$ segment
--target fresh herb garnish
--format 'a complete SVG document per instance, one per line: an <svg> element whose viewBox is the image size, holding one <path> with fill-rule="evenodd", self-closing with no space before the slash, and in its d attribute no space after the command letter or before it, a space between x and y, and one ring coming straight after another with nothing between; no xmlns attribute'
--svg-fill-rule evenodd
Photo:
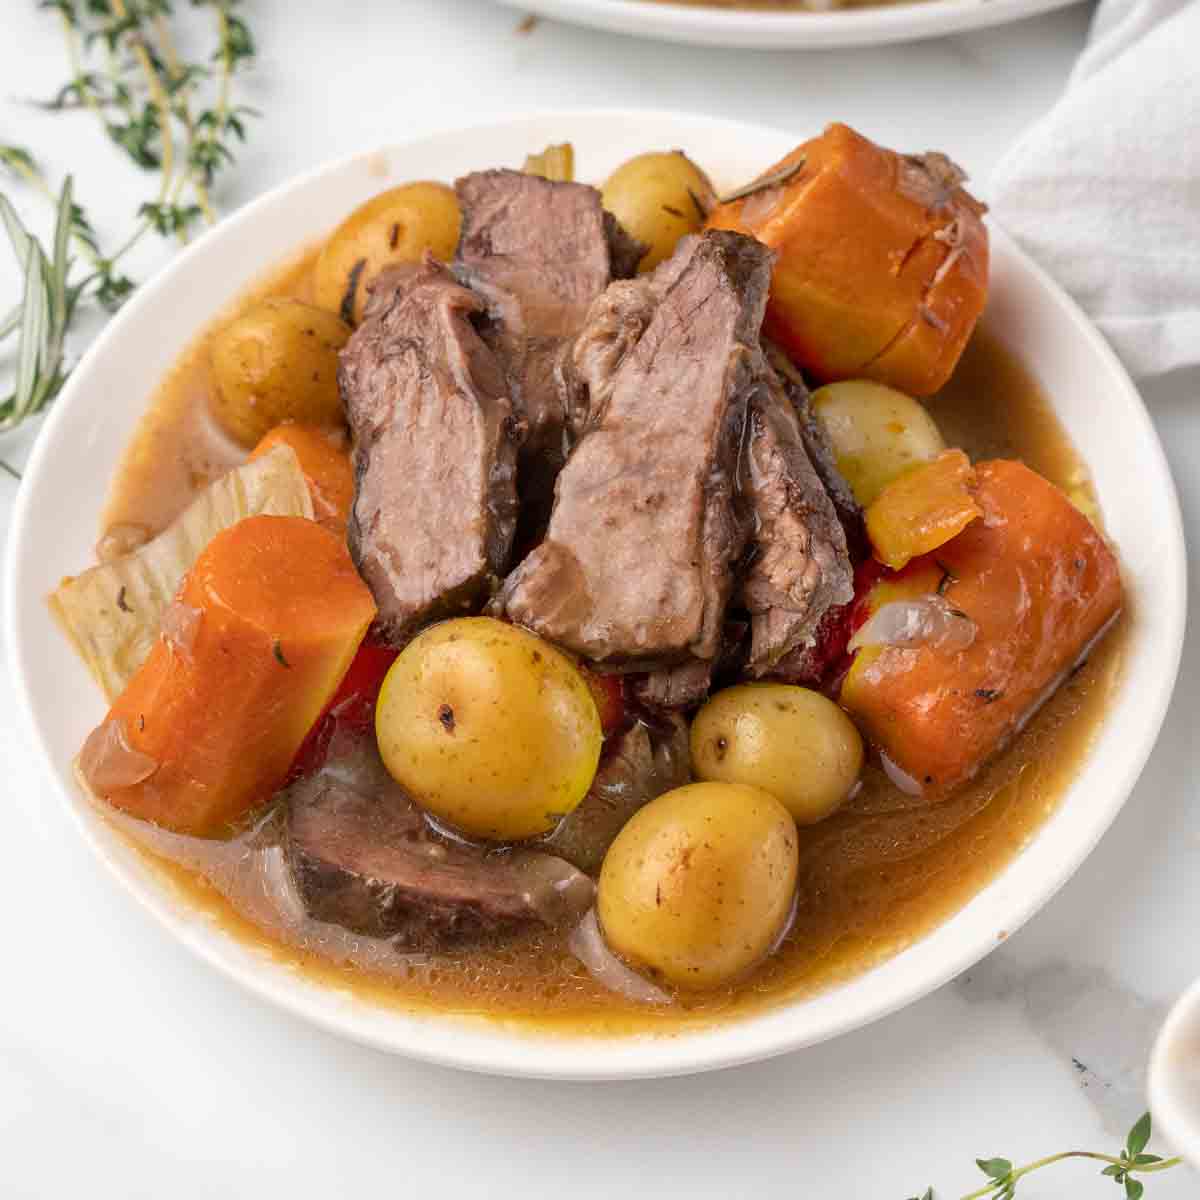
<svg viewBox="0 0 1200 1200"><path fill-rule="evenodd" d="M949 587L958 581L958 577L944 564L939 560L935 560L937 566L942 573L936 591L938 596L944 596Z"/></svg>
<svg viewBox="0 0 1200 1200"><path fill-rule="evenodd" d="M48 248L26 229L6 196L0 192L0 215L23 277L21 301L0 319L0 341L18 335L14 390L0 401L0 434L49 407L66 381L65 340L80 304L88 300L114 312L136 286L117 266L148 231L185 241L197 222L217 219L209 193L220 171L233 162L232 141L245 139L245 121L253 110L232 103L232 78L254 55L254 41L246 23L234 11L240 0L191 0L192 7L213 10L218 42L209 60L184 61L175 47L173 0L41 0L40 7L56 13L62 25L72 77L40 106L51 111L86 109L96 116L109 139L140 167L159 175L156 197L139 205L131 232L113 253L105 255L83 208L76 202L70 175L56 193L27 147L0 144L0 167L41 193L55 209L54 233ZM19 479L19 472L2 461L0 467Z"/></svg>
<svg viewBox="0 0 1200 1200"><path fill-rule="evenodd" d="M784 184L801 171L806 164L805 156L801 156L792 163L774 172L770 172L747 184L719 198L718 203L723 205Z"/></svg>
<svg viewBox="0 0 1200 1200"><path fill-rule="evenodd" d="M273 655L277 662L285 668L290 669L291 665L284 655L280 640L276 639L273 644Z"/></svg>
<svg viewBox="0 0 1200 1200"><path fill-rule="evenodd" d="M1173 1168L1183 1161L1180 1157L1167 1158L1145 1153L1152 1131L1151 1115L1147 1111L1129 1130L1124 1147L1117 1156L1085 1151L1068 1151L1048 1156L1016 1168L1009 1159L998 1157L976 1160L978 1167L988 1179L988 1183L964 1196L961 1200L1012 1200L1022 1177L1047 1166L1070 1159L1088 1159L1106 1163L1101 1174L1123 1188L1127 1200L1140 1200L1144 1191L1144 1182L1135 1176L1153 1174ZM919 1197L909 1200L936 1200L934 1190L930 1187Z"/></svg>

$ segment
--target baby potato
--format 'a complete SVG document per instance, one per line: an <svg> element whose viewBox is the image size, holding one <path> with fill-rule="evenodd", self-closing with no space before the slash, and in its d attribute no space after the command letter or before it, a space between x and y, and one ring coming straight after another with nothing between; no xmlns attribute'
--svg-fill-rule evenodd
<svg viewBox="0 0 1200 1200"><path fill-rule="evenodd" d="M600 717L588 685L568 657L529 632L489 617L449 619L423 632L402 651L385 678L376 709L376 734L381 755L390 774L428 811L469 836L513 842L549 831L585 797L596 770L602 742Z"/></svg>
<svg viewBox="0 0 1200 1200"><path fill-rule="evenodd" d="M850 485L859 504L866 509L888 483L911 468L936 458L946 446L935 422L919 402L905 394L873 381L855 380L824 385L812 394L813 409L829 436L839 470Z"/></svg>
<svg viewBox="0 0 1200 1200"><path fill-rule="evenodd" d="M693 770L701 779L751 786L769 792L784 805L798 824L812 824L832 814L848 797L860 777L864 754L862 738L848 716L833 701L808 688L779 684L749 684L724 689L710 698L695 716L690 735Z"/></svg>
<svg viewBox="0 0 1200 1200"><path fill-rule="evenodd" d="M709 210L715 205L715 192L706 174L681 151L643 153L625 162L611 174L601 189L603 206L616 217L626 231L649 247L639 266L639 272L645 273L670 256L680 237L701 230Z"/></svg>
<svg viewBox="0 0 1200 1200"><path fill-rule="evenodd" d="M314 288L316 303L352 323L361 320L367 297L367 285L385 266L420 260L426 249L443 262L452 258L459 239L460 213L454 191L443 183L423 181L411 183L380 193L355 210L332 234L322 250L315 267Z"/></svg>
<svg viewBox="0 0 1200 1200"><path fill-rule="evenodd" d="M350 329L333 314L293 299L274 298L260 301L214 335L210 355L216 387L210 402L212 413L223 429L244 446L253 447L269 430L286 421L329 428L341 427L343 419L336 377L338 352L350 337Z"/></svg>
<svg viewBox="0 0 1200 1200"><path fill-rule="evenodd" d="M769 953L784 929L793 902L798 866L798 835L792 818L776 798L758 789L731 783L694 783L663 794L638 811L622 829L604 858L597 891L597 914L608 945L631 964L686 990L712 988L737 980Z"/></svg>

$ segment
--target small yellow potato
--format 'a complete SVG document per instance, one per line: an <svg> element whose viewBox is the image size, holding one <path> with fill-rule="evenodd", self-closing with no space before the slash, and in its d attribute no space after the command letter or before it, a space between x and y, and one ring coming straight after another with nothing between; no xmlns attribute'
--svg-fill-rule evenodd
<svg viewBox="0 0 1200 1200"><path fill-rule="evenodd" d="M380 193L352 212L332 234L322 250L314 270L315 303L353 323L360 322L368 296L368 285L386 266L419 261L427 250L436 258L447 262L453 257L460 231L460 212L453 189L439 182L414 182Z"/></svg>
<svg viewBox="0 0 1200 1200"><path fill-rule="evenodd" d="M713 695L697 713L690 732L693 772L701 779L752 786L773 794L788 810L798 824L812 824L830 815L849 797L860 777L864 755L863 740L847 714L826 696L806 688L780 684L748 684L725 689Z"/></svg>
<svg viewBox="0 0 1200 1200"><path fill-rule="evenodd" d="M770 952L785 929L792 907L798 867L798 834L790 814L773 796L761 790L734 784L708 782L688 785L663 794L638 811L618 834L603 862L597 891L597 913L608 946L633 966L683 989L706 989L728 984L744 975Z"/></svg>
<svg viewBox="0 0 1200 1200"><path fill-rule="evenodd" d="M868 507L888 483L915 466L934 460L946 447L936 423L919 402L905 394L873 381L855 380L824 385L812 394L813 410L828 434L839 470L849 484L860 506Z"/></svg>
<svg viewBox="0 0 1200 1200"><path fill-rule="evenodd" d="M643 153L627 161L611 174L601 189L603 206L615 216L627 232L650 247L638 266L640 274L649 271L670 256L681 236L700 231L716 199L712 185L705 173L681 151Z"/></svg>
<svg viewBox="0 0 1200 1200"><path fill-rule="evenodd" d="M376 708L376 734L381 755L390 774L429 812L467 835L498 841L517 841L549 831L584 798L594 777L602 743L601 721L590 688L571 661L552 646L525 630L485 616L449 620L424 631L401 652L386 676Z"/></svg>
<svg viewBox="0 0 1200 1200"><path fill-rule="evenodd" d="M209 402L214 418L229 435L246 447L254 446L269 430L286 421L337 429L344 423L337 382L338 352L349 338L351 330L333 314L293 299L272 298L257 303L214 335L210 353L216 389Z"/></svg>

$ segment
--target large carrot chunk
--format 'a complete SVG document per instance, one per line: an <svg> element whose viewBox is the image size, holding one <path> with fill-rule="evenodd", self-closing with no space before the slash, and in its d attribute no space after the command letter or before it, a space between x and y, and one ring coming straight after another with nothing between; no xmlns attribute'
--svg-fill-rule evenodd
<svg viewBox="0 0 1200 1200"><path fill-rule="evenodd" d="M714 210L708 226L746 232L778 251L765 323L765 330L820 382L852 378L870 378L915 395L930 395L948 379L983 308L987 292L988 242L983 206L962 187L963 173L942 154L902 155L876 145L843 124L833 124L819 137L802 144L761 177L764 187Z"/></svg>
<svg viewBox="0 0 1200 1200"><path fill-rule="evenodd" d="M335 531L344 534L354 497L354 479L349 454L329 431L286 421L271 430L260 440L249 456L251 461L259 458L280 444L288 445L295 453L309 489L315 517Z"/></svg>
<svg viewBox="0 0 1200 1200"><path fill-rule="evenodd" d="M900 768L926 789L942 789L968 778L1028 718L1115 617L1123 601L1118 561L1098 531L1052 484L1018 462L998 460L977 465L974 499L984 515L928 558L915 560L904 573L880 584L870 607L878 613L882 602L926 602L933 636L907 639L908 644L865 645L857 655L843 686L840 698L874 743ZM882 624L905 628L903 620Z"/></svg>
<svg viewBox="0 0 1200 1200"><path fill-rule="evenodd" d="M121 809L179 832L218 834L272 794L285 777L298 748L342 680L376 611L372 596L356 572L344 543L328 529L302 518L261 516L241 521L217 535L201 553L163 619L163 631L146 659L80 753L80 770L94 792Z"/></svg>

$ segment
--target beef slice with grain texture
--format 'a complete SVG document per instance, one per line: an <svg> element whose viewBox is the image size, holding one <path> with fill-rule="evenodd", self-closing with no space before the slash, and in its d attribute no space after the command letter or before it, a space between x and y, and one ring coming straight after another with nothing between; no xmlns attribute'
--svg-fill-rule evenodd
<svg viewBox="0 0 1200 1200"><path fill-rule="evenodd" d="M353 437L356 490L349 528L350 550L379 607L379 625L392 644L401 644L430 620L475 610L507 566L517 517L516 454L522 428L513 413L504 374L492 350L481 340L471 320L483 310L480 300L440 265L429 259L386 272L376 281L363 320L340 355L339 386Z"/></svg>
<svg viewBox="0 0 1200 1200"><path fill-rule="evenodd" d="M445 948L509 934L530 926L554 926L578 920L590 905L594 891L591 881L560 857L538 851L480 847L441 837L430 829L423 815L375 760L364 770L361 761L336 761L294 785L286 795L284 845L293 880L308 916L372 937L392 938L401 947L422 950Z"/></svg>
<svg viewBox="0 0 1200 1200"><path fill-rule="evenodd" d="M733 565L745 542L745 529L734 504L738 449L749 397L758 385L761 357L757 342L770 279L773 253L753 239L720 230L689 241L651 277L619 288L644 288L654 305L640 333L610 365L613 376L601 411L590 412L581 438L560 476L547 536L507 579L501 600L512 619L596 662L668 665L691 659L712 660L718 652L725 608L733 585Z"/></svg>
<svg viewBox="0 0 1200 1200"><path fill-rule="evenodd" d="M776 373L764 360L759 385L750 401L740 477L753 518L754 531L749 563L739 585L738 602L751 616L751 646L747 671L756 677L769 672L789 651L812 644L818 624L830 608L849 602L853 595L853 575L844 530L832 500L808 455L799 415Z"/></svg>
<svg viewBox="0 0 1200 1200"><path fill-rule="evenodd" d="M573 382L568 378L570 342L583 326L591 304L615 276L630 271L640 256L638 246L602 208L599 191L586 185L551 180L517 171L500 169L473 173L458 180L455 187L462 212L462 227L455 262L457 275L485 300L489 320L483 332L506 369L516 409L526 418L528 429L523 468L544 467L552 489L554 474L565 458L566 411Z"/></svg>

